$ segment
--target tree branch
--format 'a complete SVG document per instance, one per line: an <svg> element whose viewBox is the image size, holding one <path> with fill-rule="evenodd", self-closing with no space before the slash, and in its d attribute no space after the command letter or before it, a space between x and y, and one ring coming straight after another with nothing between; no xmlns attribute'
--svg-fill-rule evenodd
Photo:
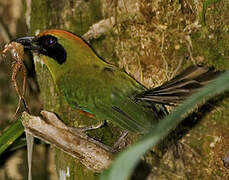
<svg viewBox="0 0 229 180"><path fill-rule="evenodd" d="M76 158L89 169L95 172L100 172L109 166L113 158L115 151L111 148L89 137L81 131L79 129L75 129L68 127L58 119L56 115L53 113L45 111L41 112L42 117L34 116L31 115L26 112L22 113L22 123L24 126L26 132L55 146L65 152Z"/></svg>

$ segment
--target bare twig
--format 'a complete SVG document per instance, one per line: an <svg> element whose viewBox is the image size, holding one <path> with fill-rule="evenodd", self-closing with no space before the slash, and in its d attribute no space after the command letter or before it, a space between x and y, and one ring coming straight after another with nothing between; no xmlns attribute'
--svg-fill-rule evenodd
<svg viewBox="0 0 229 180"><path fill-rule="evenodd" d="M114 17L110 17L112 18L104 19L94 24L90 27L88 32L83 35L83 38L87 41L92 40L90 39L95 39L99 38L99 37L107 32L115 25L115 21Z"/></svg>
<svg viewBox="0 0 229 180"><path fill-rule="evenodd" d="M59 120L55 114L47 111L42 111L41 113L43 117L34 116L30 115L26 112L23 113L22 118L22 122L25 128L25 131L30 134L51 144L65 152L76 158L89 169L95 172L100 172L109 166L113 158L114 154L114 150L107 146L89 137L78 129L73 129L68 127Z"/></svg>

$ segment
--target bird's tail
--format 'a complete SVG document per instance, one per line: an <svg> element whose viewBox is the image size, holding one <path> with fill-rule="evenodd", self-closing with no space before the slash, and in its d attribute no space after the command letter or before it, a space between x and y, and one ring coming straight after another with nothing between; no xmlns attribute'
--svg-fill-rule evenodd
<svg viewBox="0 0 229 180"><path fill-rule="evenodd" d="M179 104L183 101L189 96L197 91L202 87L214 79L220 74L223 72L216 71L212 68L202 67L193 65L189 67L169 81L158 87L151 89L148 90L136 96L136 100L145 102L146 103L150 105L154 104L175 105Z"/></svg>

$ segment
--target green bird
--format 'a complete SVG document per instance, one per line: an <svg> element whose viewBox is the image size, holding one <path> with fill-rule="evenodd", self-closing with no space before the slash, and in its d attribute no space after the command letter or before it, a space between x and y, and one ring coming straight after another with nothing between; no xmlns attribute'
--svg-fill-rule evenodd
<svg viewBox="0 0 229 180"><path fill-rule="evenodd" d="M72 33L63 30L51 29L34 36L23 37L12 40L23 45L25 50L30 50L37 54L48 68L59 90L71 106L77 109L85 112L101 120L109 120L115 123L124 129L135 132L144 133L149 132L159 119L168 114L164 105L170 105L177 104L204 85L210 80L215 78L218 73L208 68L193 66L190 67L174 78L161 86L152 89L148 89L124 71L115 66L108 63L99 57L85 41Z"/></svg>

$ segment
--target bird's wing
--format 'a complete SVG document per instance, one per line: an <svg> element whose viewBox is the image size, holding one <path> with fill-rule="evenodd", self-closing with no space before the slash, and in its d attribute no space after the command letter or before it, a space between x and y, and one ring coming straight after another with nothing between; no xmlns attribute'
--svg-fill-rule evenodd
<svg viewBox="0 0 229 180"><path fill-rule="evenodd" d="M151 89L139 94L135 97L137 101L138 100L149 103L155 103L169 105L175 105L180 103L184 100L189 96L208 83L217 77L221 72L217 71L216 71L212 68L202 67L193 65L189 67L169 81L158 87Z"/></svg>
<svg viewBox="0 0 229 180"><path fill-rule="evenodd" d="M98 119L107 120L114 122L120 126L131 131L145 133L143 132L148 132L150 128L154 125L156 119L154 114L151 109L144 107L141 103L135 102L133 94L135 95L140 92L146 89L122 71L114 70L107 68L96 74L96 72L91 73L87 70L87 76L79 73L71 73L64 76L57 82L61 92L64 96L69 104L74 107L79 108L92 114Z"/></svg>

